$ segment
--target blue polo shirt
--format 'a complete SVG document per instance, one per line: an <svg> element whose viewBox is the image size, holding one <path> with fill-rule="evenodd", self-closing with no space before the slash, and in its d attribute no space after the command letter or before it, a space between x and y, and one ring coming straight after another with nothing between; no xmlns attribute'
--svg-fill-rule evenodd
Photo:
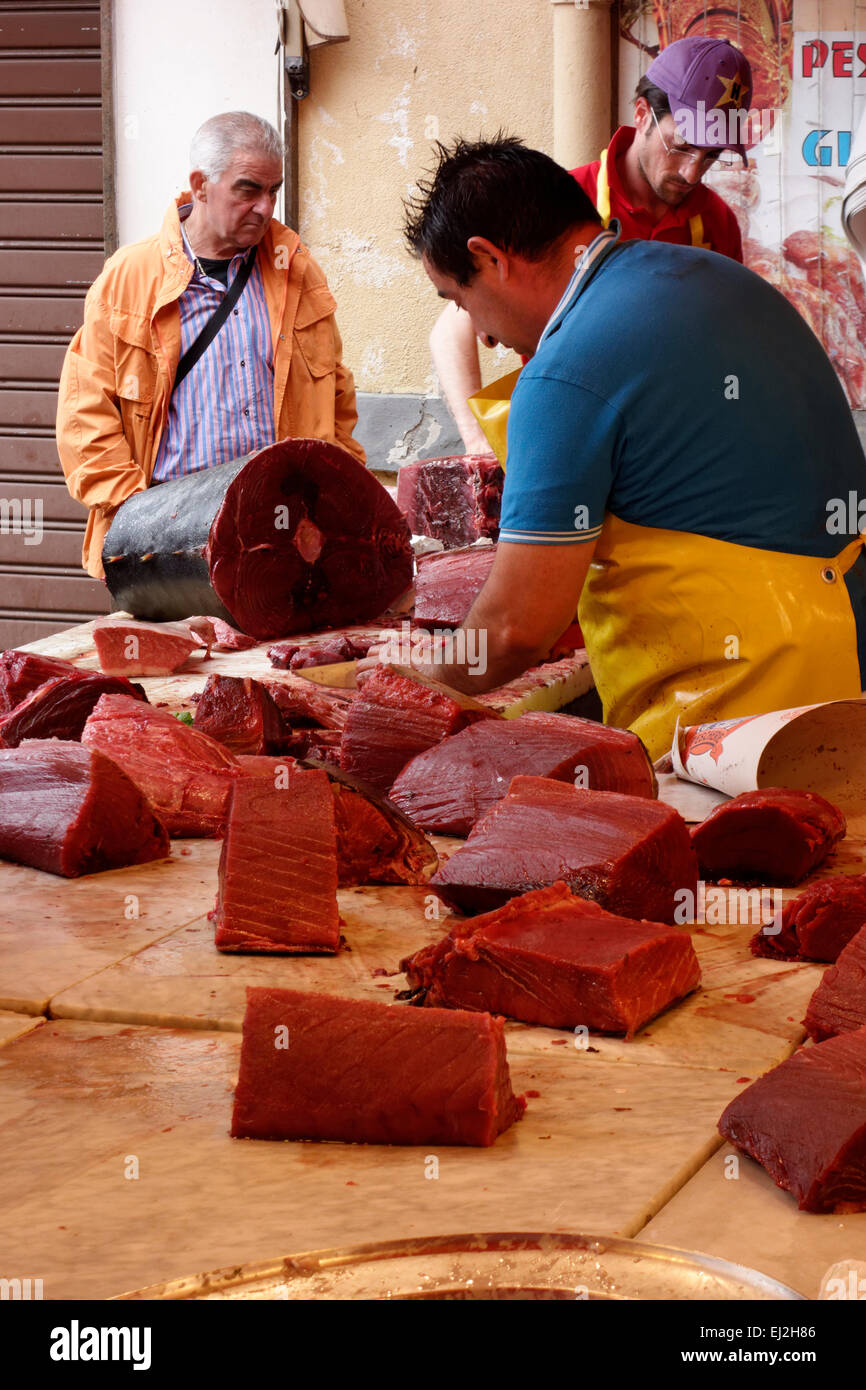
<svg viewBox="0 0 866 1390"><path fill-rule="evenodd" d="M712 252L655 242L620 242L605 232L589 250L546 329L536 353L521 372L511 403L500 537L505 543L581 544L598 537L606 512L640 526L694 533L749 547L817 557L833 557L858 533L839 519L850 492L866 500L866 460L844 392L823 347L795 308L771 285L737 262ZM857 621L861 671L866 671L866 558L862 554L846 578Z"/></svg>

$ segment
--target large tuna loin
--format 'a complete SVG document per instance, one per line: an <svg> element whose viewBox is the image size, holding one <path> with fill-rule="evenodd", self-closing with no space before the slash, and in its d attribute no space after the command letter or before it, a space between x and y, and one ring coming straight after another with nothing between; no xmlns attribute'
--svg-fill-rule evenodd
<svg viewBox="0 0 866 1390"><path fill-rule="evenodd" d="M483 538L495 541L498 537L504 474L496 459L482 455L466 455L421 460L403 465L398 474L397 502L414 534L437 538L448 548L465 546Z"/></svg>
<svg viewBox="0 0 866 1390"><path fill-rule="evenodd" d="M798 883L822 862L846 833L844 814L819 794L796 789L768 788L742 794L721 805L693 830L692 839L703 874L709 878L759 879L771 883Z"/></svg>
<svg viewBox="0 0 866 1390"><path fill-rule="evenodd" d="M415 621L419 626L430 629L441 627L457 627L463 622L489 575L495 558L496 546L472 547L419 557L416 582Z"/></svg>
<svg viewBox="0 0 866 1390"><path fill-rule="evenodd" d="M24 747L0 751L0 857L66 877L73 877L168 857L170 849L167 832L133 781L109 757L76 743L54 740L30 740Z"/></svg>
<svg viewBox="0 0 866 1390"><path fill-rule="evenodd" d="M206 612L261 640L377 618L412 582L412 554L408 527L394 501L374 476L345 449L316 439L288 439L240 459L205 469L133 495L119 508L106 538L102 556L108 585L117 605L137 617L153 620L176 619Z"/></svg>
<svg viewBox="0 0 866 1390"><path fill-rule="evenodd" d="M416 824L428 831L464 836L507 792L512 778L519 775L543 777L593 788L652 798L657 790L652 765L640 739L630 732L606 727L590 720L554 713L530 712L512 720L479 721L415 757L398 775L388 795Z"/></svg>
<svg viewBox="0 0 866 1390"><path fill-rule="evenodd" d="M685 821L672 807L644 798L575 788L567 784L542 778L516 777L506 795L477 824L464 845L451 856L430 882L446 900L471 913L495 909L513 896L563 880L576 895L596 902L617 915L671 924L678 909L697 898L697 865Z"/></svg>
<svg viewBox="0 0 866 1390"><path fill-rule="evenodd" d="M145 795L173 837L219 837L223 834L232 782L239 769L235 756L217 741L184 725L170 714L124 695L103 695L87 720L81 737L82 743L100 750L119 764Z"/></svg>
<svg viewBox="0 0 866 1390"><path fill-rule="evenodd" d="M793 1193L801 1210L822 1213L842 1213L866 1210L866 1027L801 1050L752 1084L727 1107L719 1122L720 1133L762 1165L778 1186Z"/></svg>
<svg viewBox="0 0 866 1390"><path fill-rule="evenodd" d="M82 671L74 677L60 676L48 680L34 690L9 713L0 718L0 747L17 747L25 740L55 738L63 740L79 740L88 717L103 694L122 694L146 703L143 690L126 679Z"/></svg>
<svg viewBox="0 0 866 1390"><path fill-rule="evenodd" d="M841 952L835 965L826 971L821 982L810 1000L804 1024L811 1037L818 1041L843 1033L866 1027L866 927L862 927Z"/></svg>
<svg viewBox="0 0 866 1390"><path fill-rule="evenodd" d="M593 1030L631 1035L673 1002L694 990L700 982L699 964L688 933L612 915L594 903L575 897L563 882L522 895L496 911L455 925L447 937L401 963L411 987L425 991L424 1004L490 1011L532 1024L557 1028L586 1027Z"/></svg>
<svg viewBox="0 0 866 1390"><path fill-rule="evenodd" d="M247 991L240 1070L232 1121L231 1136L264 1139L331 1140L380 1144L435 1144L488 1146L523 1113L525 1102L513 1094L506 1056L503 1020L486 1014L404 1008L397 1005L270 988L254 988Z"/></svg>
<svg viewBox="0 0 866 1390"><path fill-rule="evenodd" d="M291 771L284 779L269 781L259 776L239 776L233 788L229 818L219 865L219 891L216 908L216 947L222 951L269 953L337 953L340 939L340 920L337 902L337 858L333 800L328 779L322 771Z"/></svg>
<svg viewBox="0 0 866 1390"><path fill-rule="evenodd" d="M784 906L780 922L774 921L757 932L750 943L753 954L763 957L811 960L833 962L866 922L866 875L844 875L812 885Z"/></svg>
<svg viewBox="0 0 866 1390"><path fill-rule="evenodd" d="M277 753L286 748L289 733L279 709L265 686L252 678L214 675L209 677L196 706L193 728L217 740L237 755L253 755Z"/></svg>
<svg viewBox="0 0 866 1390"><path fill-rule="evenodd" d="M498 719L495 713L464 695L432 680L385 665L375 669L365 681L346 718L341 744L340 768L359 777L381 792L386 792L407 762L421 752L476 721Z"/></svg>

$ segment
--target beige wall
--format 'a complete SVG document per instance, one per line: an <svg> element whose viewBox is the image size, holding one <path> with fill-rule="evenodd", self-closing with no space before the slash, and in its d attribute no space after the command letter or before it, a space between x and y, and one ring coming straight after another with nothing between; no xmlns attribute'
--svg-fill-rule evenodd
<svg viewBox="0 0 866 1390"><path fill-rule="evenodd" d="M432 140L493 134L500 126L552 154L553 141L552 82L553 9L548 0L426 0L409 4L395 0L345 0L351 41L311 53L311 93L300 109L300 233L325 271L337 299L345 356L361 391L433 393L434 387L426 336L442 306L420 266L405 251L401 237L402 201L429 164ZM486 381L520 365L511 352L481 350Z"/></svg>

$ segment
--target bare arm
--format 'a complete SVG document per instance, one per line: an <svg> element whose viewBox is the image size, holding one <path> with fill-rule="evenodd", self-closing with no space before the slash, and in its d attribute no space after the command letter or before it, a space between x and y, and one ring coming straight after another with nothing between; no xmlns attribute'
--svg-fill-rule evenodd
<svg viewBox="0 0 866 1390"><path fill-rule="evenodd" d="M454 418L468 453L492 454L491 447L467 403L467 398L481 387L481 378L477 340L469 315L450 302L442 313L431 331L429 342L432 359L442 392Z"/></svg>

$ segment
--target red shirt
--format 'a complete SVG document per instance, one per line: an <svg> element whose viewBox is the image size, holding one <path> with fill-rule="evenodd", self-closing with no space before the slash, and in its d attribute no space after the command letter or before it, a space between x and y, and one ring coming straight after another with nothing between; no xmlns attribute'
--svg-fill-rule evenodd
<svg viewBox="0 0 866 1390"><path fill-rule="evenodd" d="M618 165L633 141L636 131L628 126L617 129L607 150L606 170L610 196L610 215L621 223L623 242L634 239L655 240L678 244L702 246L743 263L742 241L738 224L730 207L712 190L700 183L678 207L668 208L661 220L655 221L650 211L632 205L623 189ZM570 172L591 199L598 207L600 159Z"/></svg>

